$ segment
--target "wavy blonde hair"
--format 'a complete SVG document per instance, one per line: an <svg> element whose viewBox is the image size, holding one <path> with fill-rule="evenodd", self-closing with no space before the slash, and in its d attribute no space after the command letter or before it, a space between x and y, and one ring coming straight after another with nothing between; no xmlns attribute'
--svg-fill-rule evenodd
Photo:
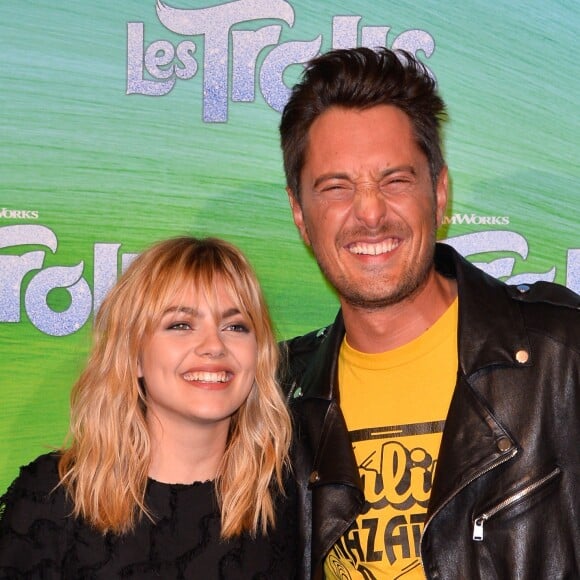
<svg viewBox="0 0 580 580"><path fill-rule="evenodd" d="M255 334L258 348L255 382L246 401L232 417L227 445L215 480L216 493L221 511L221 535L227 538L246 532L255 535L275 525L275 495L283 492L283 474L288 465L288 452L291 435L291 423L284 399L275 377L278 360L278 350L267 307L255 273L244 255L233 245L215 238L180 237L156 244L136 258L106 297L95 319L93 347L87 364L71 392L71 420L67 446L63 447L59 467L60 479L74 505L73 516L83 518L99 531L121 534L131 531L142 516L151 517L145 499L151 444L146 422L147 401L139 382L137 362L142 346L168 306L188 286L213 297L218 286L225 287L242 314L247 317Z"/></svg>

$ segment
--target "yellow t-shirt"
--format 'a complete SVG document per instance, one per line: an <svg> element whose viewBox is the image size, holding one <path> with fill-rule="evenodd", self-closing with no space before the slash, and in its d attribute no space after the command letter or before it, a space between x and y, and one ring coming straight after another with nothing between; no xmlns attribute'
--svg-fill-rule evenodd
<svg viewBox="0 0 580 580"><path fill-rule="evenodd" d="M403 578L407 580L425 577L421 565L419 548L444 424L456 380L457 368L457 335L458 303L457 298L434 325L412 342L384 353L368 354L354 350L345 339L340 350L338 372L341 405L350 434L364 486L368 509L358 517L354 525L337 543L326 558L324 567L326 578L339 580Z"/></svg>

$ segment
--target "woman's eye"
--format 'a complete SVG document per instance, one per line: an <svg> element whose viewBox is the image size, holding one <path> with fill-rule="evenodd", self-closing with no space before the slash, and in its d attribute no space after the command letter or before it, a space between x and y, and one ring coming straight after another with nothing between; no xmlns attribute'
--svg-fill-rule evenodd
<svg viewBox="0 0 580 580"><path fill-rule="evenodd" d="M226 326L225 330L236 332L244 333L248 333L251 331L250 330L249 326L244 323L233 323Z"/></svg>
<svg viewBox="0 0 580 580"><path fill-rule="evenodd" d="M191 328L189 324L185 322L178 322L174 323L171 323L168 327L169 330L188 330Z"/></svg>

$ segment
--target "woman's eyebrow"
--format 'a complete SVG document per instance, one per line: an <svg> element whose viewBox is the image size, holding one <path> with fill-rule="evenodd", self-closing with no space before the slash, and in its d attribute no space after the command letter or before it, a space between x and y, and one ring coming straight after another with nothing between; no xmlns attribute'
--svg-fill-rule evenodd
<svg viewBox="0 0 580 580"><path fill-rule="evenodd" d="M193 316L198 316L198 309L192 307L182 306L170 306L163 312L163 316L176 312L181 313L187 314Z"/></svg>
<svg viewBox="0 0 580 580"><path fill-rule="evenodd" d="M242 314L241 313L241 311L236 307L231 307L221 313L222 318L228 318Z"/></svg>

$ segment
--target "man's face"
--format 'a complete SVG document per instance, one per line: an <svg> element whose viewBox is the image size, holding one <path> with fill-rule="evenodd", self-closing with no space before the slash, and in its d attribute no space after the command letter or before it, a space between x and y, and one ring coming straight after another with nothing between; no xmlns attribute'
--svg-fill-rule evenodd
<svg viewBox="0 0 580 580"><path fill-rule="evenodd" d="M443 169L434 192L427 159L415 142L410 121L406 114L396 107L381 105L364 110L332 107L317 118L310 128L304 166L301 175L301 203L289 192L294 220L305 243L311 246L320 267L345 303L367 309L375 309L390 305L412 296L425 285L432 267L436 230L443 217L447 198L447 171Z"/></svg>

